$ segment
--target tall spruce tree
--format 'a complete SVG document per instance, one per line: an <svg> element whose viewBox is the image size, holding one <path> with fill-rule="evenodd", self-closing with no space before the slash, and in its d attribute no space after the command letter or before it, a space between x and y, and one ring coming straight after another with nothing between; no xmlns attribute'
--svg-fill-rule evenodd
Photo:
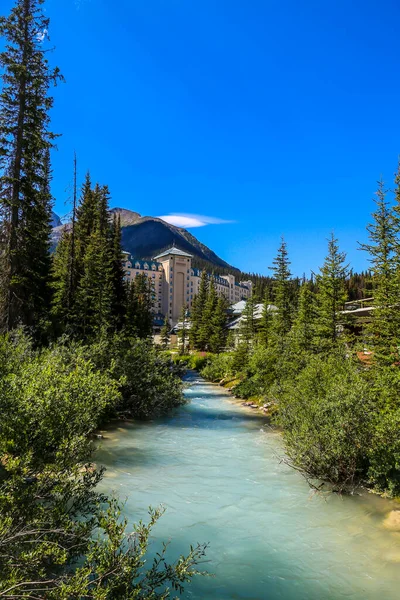
<svg viewBox="0 0 400 600"><path fill-rule="evenodd" d="M129 286L127 304L127 329L131 334L143 339L150 337L152 335L154 318L152 310L153 304L153 285L151 280L144 273L136 276Z"/></svg>
<svg viewBox="0 0 400 600"><path fill-rule="evenodd" d="M268 346L271 336L272 327L272 323L274 316L274 312L271 308L271 303L269 291L267 290L264 301L262 313L259 326L259 330L258 334L260 342L264 347Z"/></svg>
<svg viewBox="0 0 400 600"><path fill-rule="evenodd" d="M165 317L163 326L160 333L160 338L163 349L167 349L170 343L170 338L171 326L168 318L166 317Z"/></svg>
<svg viewBox="0 0 400 600"><path fill-rule="evenodd" d="M343 321L343 317L339 313L344 307L347 297L346 286L345 282L349 271L348 266L345 262L346 258L346 254L340 251L337 238L336 240L333 233L328 240L328 253L318 275L316 276L317 288L317 311L316 334L323 346L335 344L339 338L340 332L339 326Z"/></svg>
<svg viewBox="0 0 400 600"><path fill-rule="evenodd" d="M274 303L278 309L273 321L273 328L274 332L279 338L283 338L290 330L293 318L292 289L291 281L290 262L288 256L287 245L283 237L282 237L277 256L273 261L273 266L269 268L274 272Z"/></svg>
<svg viewBox="0 0 400 600"><path fill-rule="evenodd" d="M127 295L127 287L124 279L125 275L123 265L123 260L121 240L121 224L120 215L114 214L111 230L110 243L111 241L111 278L112 300L111 308L112 310L112 316L114 323L114 329L119 330L124 326L125 322Z"/></svg>
<svg viewBox="0 0 400 600"><path fill-rule="evenodd" d="M311 351L314 349L316 321L317 320L316 299L315 294L311 289L310 282L304 281L300 289L298 308L296 316L292 327L291 334L292 342L299 351Z"/></svg>
<svg viewBox="0 0 400 600"><path fill-rule="evenodd" d="M239 337L240 343L245 345L248 349L253 343L256 335L257 328L256 318L256 305L255 298L252 294L247 300L240 320L239 331Z"/></svg>
<svg viewBox="0 0 400 600"><path fill-rule="evenodd" d="M213 331L213 320L217 306L218 298L215 286L213 279L210 279L208 286L208 293L203 312L199 330L197 337L197 348L200 350L207 350L210 346L210 342Z"/></svg>
<svg viewBox="0 0 400 600"><path fill-rule="evenodd" d="M383 180L379 181L375 199L376 209L372 214L373 222L367 226L370 243L361 245L361 249L368 251L373 283L374 309L371 321L366 327L374 354L375 361L381 364L391 364L399 359L397 347L400 339L399 327L400 328L398 303L399 299L398 273L399 269L399 261L398 235L400 210L399 196L400 198L398 174L396 178L397 186L396 193L397 203L393 212L386 198L387 193Z"/></svg>
<svg viewBox="0 0 400 600"><path fill-rule="evenodd" d="M227 325L227 314L228 302L224 295L217 299L214 313L211 320L211 332L209 342L209 349L215 353L220 353L226 346L228 332L226 327Z"/></svg>
<svg viewBox="0 0 400 600"><path fill-rule="evenodd" d="M208 294L208 285L209 285L207 272L204 269L201 274L199 290L193 301L190 313L191 315L190 342L191 348L200 349L199 345L200 343L200 334L203 322L204 312Z"/></svg>
<svg viewBox="0 0 400 600"><path fill-rule="evenodd" d="M0 17L0 35L5 39L6 47L0 55L0 65L3 70L3 87L0 97L0 186L1 256L2 287L0 313L0 325L5 329L12 330L19 322L37 329L49 306L49 294L48 290L50 266L49 258L51 205L49 151L56 136L49 129L49 113L54 101L48 94L50 87L60 79L59 70L50 68L45 45L50 20L44 16L42 8L43 0L18 0L8 17Z"/></svg>

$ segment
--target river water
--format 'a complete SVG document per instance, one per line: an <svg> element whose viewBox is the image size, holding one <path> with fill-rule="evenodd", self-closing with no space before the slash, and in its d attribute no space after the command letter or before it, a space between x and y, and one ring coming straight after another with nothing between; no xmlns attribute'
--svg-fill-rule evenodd
<svg viewBox="0 0 400 600"><path fill-rule="evenodd" d="M244 408L223 389L207 383L196 375L189 375L186 393L190 403L164 418L150 422L124 425L107 430L97 457L98 463L105 465L108 471L101 485L106 492L116 491L122 500L126 498L125 513L133 522L146 517L147 507L163 504L167 510L154 529L154 549L163 540L172 539L168 554L172 559L197 542L209 542L206 568L214 577L197 577L181 597L192 600L233 599L260 600L374 600L382 598L393 600L400 598L400 531L387 530L388 514L396 508L395 504L372 495L348 497L312 495L304 479L280 460L283 453L280 434L270 429L265 418L252 409Z"/></svg>

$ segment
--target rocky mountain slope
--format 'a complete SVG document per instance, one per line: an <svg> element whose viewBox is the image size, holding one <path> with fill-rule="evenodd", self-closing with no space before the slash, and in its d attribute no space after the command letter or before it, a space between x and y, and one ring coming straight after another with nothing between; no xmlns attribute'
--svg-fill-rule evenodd
<svg viewBox="0 0 400 600"><path fill-rule="evenodd" d="M161 219L153 217L143 217L138 213L122 208L113 208L110 213L120 215L122 228L122 247L136 258L145 259L150 259L170 247L174 245L194 256L194 264L207 263L213 267L238 271L222 259L185 229L167 223ZM68 227L68 223L53 228L53 245L56 245L62 233L64 227Z"/></svg>

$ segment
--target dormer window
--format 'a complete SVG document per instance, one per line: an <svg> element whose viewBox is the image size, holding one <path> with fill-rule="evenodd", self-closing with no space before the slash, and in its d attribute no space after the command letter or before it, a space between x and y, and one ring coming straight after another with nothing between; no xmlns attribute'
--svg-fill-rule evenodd
<svg viewBox="0 0 400 600"><path fill-rule="evenodd" d="M138 262L135 263L135 268L138 269L140 269L140 263Z"/></svg>
<svg viewBox="0 0 400 600"><path fill-rule="evenodd" d="M144 269L147 270L149 269L147 268L149 268L147 263L144 263Z"/></svg>

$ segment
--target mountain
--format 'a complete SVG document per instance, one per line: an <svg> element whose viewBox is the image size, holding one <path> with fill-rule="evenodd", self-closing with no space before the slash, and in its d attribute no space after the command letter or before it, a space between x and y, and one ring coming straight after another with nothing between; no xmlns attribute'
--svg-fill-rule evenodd
<svg viewBox="0 0 400 600"><path fill-rule="evenodd" d="M143 217L138 213L122 208L114 208L109 212L120 215L122 230L122 247L134 257L140 259L150 259L170 247L176 246L194 256L193 265L199 267L208 267L212 268L219 267L220 271L228 270L232 272L239 271L230 265L211 250L185 229L172 225L158 218L147 216ZM52 239L53 247L57 245L63 230L69 224L63 225L60 224L53 229Z"/></svg>
<svg viewBox="0 0 400 600"><path fill-rule="evenodd" d="M54 228L58 227L62 225L62 222L60 218L57 214L52 211L51 214L51 227Z"/></svg>

